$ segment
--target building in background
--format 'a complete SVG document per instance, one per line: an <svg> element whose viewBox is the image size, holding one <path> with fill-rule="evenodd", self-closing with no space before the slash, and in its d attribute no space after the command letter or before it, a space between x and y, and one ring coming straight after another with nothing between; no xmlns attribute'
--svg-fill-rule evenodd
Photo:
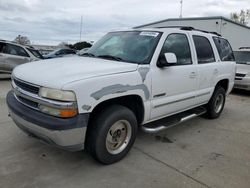
<svg viewBox="0 0 250 188"><path fill-rule="evenodd" d="M213 31L218 33L222 35L224 38L228 39L232 46L233 50L237 50L241 47L243 47L250 46L250 27L241 24L233 21L227 18L218 16L216 17L206 17L184 18L180 18L168 19L151 23L134 27L135 29L159 27L178 26L190 26L195 28L198 29L209 31Z"/></svg>

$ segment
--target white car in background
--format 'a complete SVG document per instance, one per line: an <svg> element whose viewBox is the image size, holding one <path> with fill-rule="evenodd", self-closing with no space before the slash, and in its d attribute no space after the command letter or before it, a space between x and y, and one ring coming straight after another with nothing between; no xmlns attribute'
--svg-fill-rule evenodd
<svg viewBox="0 0 250 188"><path fill-rule="evenodd" d="M242 89L250 91L250 47L243 47L236 51L234 53L237 65L237 70L236 75L234 88Z"/></svg>
<svg viewBox="0 0 250 188"><path fill-rule="evenodd" d="M8 41L0 40L0 73L11 73L14 68L19 65L25 63L29 62L43 59L43 57L39 52L39 51L34 48L30 46L21 45L13 42Z"/></svg>

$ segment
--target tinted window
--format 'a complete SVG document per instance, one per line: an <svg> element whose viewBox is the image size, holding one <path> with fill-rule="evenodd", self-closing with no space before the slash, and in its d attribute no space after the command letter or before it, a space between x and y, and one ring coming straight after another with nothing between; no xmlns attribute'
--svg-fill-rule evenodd
<svg viewBox="0 0 250 188"><path fill-rule="evenodd" d="M188 40L185 34L170 34L167 38L163 46L160 56L161 59L165 58L164 55L166 53L173 53L176 55L177 59L177 64L179 65L183 65L192 64L191 55L191 53Z"/></svg>
<svg viewBox="0 0 250 188"><path fill-rule="evenodd" d="M200 64L206 63L210 63L215 62L215 59L211 44L210 44L209 40L205 37L199 36L193 36L193 38L196 50L198 62Z"/></svg>
<svg viewBox="0 0 250 188"><path fill-rule="evenodd" d="M3 51L4 53L18 56L29 57L29 56L25 50L21 47L14 45L10 44L6 44L6 46Z"/></svg>
<svg viewBox="0 0 250 188"><path fill-rule="evenodd" d="M221 61L235 61L234 55L231 47L228 41L224 39L217 37L213 37L213 39L215 43L217 49L220 56Z"/></svg>
<svg viewBox="0 0 250 188"><path fill-rule="evenodd" d="M2 53L5 45L4 43L0 43L0 53Z"/></svg>
<svg viewBox="0 0 250 188"><path fill-rule="evenodd" d="M235 51L234 54L235 55L236 63L243 64L250 63L250 52L248 51Z"/></svg>

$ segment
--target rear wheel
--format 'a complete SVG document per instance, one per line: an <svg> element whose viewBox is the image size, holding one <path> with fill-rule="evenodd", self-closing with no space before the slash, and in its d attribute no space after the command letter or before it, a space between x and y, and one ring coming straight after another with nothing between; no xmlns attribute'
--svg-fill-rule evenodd
<svg viewBox="0 0 250 188"><path fill-rule="evenodd" d="M123 106L118 105L114 105L105 109L98 114L91 123L90 128L87 135L87 148L91 155L98 161L104 164L111 164L116 162L122 159L128 153L132 146L134 142L136 137L137 127L137 121L135 116L133 112L129 109Z"/></svg>
<svg viewBox="0 0 250 188"><path fill-rule="evenodd" d="M216 87L214 92L209 102L206 107L207 109L207 115L210 119L214 119L219 117L224 108L225 102L226 93L225 95L225 89L220 86L219 86L217 87Z"/></svg>

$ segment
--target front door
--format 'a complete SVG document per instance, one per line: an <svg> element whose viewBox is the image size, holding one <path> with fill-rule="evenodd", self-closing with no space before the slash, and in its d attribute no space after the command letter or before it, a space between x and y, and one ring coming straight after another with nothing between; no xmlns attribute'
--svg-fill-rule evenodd
<svg viewBox="0 0 250 188"><path fill-rule="evenodd" d="M191 51L190 46L190 37L183 33L174 33L167 36L159 56L159 60L164 60L164 53L174 53L177 58L177 64L168 67L160 68L156 66L152 67L152 106L151 115L150 119L153 120L161 118L193 107L196 103L197 76L197 69L196 64L193 64Z"/></svg>

